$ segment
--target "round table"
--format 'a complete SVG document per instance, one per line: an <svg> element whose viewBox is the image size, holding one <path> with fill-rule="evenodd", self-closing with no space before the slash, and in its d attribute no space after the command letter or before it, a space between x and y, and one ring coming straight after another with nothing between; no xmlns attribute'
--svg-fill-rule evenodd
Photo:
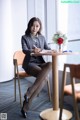
<svg viewBox="0 0 80 120"><path fill-rule="evenodd" d="M35 54L35 53L32 55L38 55L36 56L44 55L48 55L52 56L52 86L53 92L51 93L53 93L52 97L52 101L53 105L52 108L51 108L44 110L40 113L40 117L44 120L59 120L59 99L58 84L59 84L58 81L59 83L58 76L58 56L63 55L79 55L80 53L80 52L57 52L50 50L44 50L40 52ZM67 120L66 119L68 120L71 119L72 115L73 114L69 111L64 109L62 115L63 120Z"/></svg>

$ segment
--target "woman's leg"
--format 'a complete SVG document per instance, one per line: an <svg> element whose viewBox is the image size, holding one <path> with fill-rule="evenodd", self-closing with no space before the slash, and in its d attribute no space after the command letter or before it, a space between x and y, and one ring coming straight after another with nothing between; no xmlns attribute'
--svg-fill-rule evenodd
<svg viewBox="0 0 80 120"><path fill-rule="evenodd" d="M23 107L24 105L24 111L26 111L26 108L28 110L33 99L35 97L38 95L46 83L47 81L47 79L44 80L46 81L44 81L40 84L36 90L32 95L29 100L28 103L24 100Z"/></svg>
<svg viewBox="0 0 80 120"><path fill-rule="evenodd" d="M45 84L46 78L48 75L52 67L52 66L51 62L48 62L40 66L41 68L39 70L38 72L37 70L37 75L36 73L37 77L34 83L28 90L26 93L26 95L28 98L28 103L26 102L24 102L24 106L23 107L24 111L27 111L29 107L31 102L29 101L32 101L33 97L38 95L38 94L43 87L44 83L43 85L44 82Z"/></svg>
<svg viewBox="0 0 80 120"><path fill-rule="evenodd" d="M30 63L27 68L27 70L25 69L26 72L32 76L37 77L37 76L40 72L42 69L40 66L33 64L35 63ZM26 112L29 108L31 102L29 102L33 100L32 99L30 100L26 100L27 96L27 94L30 90L31 87L29 87L25 95L25 100L23 102L23 106L21 110L21 111L23 115L23 117L27 118L25 117L27 117L27 113ZM29 97L29 96L28 95L28 97Z"/></svg>
<svg viewBox="0 0 80 120"><path fill-rule="evenodd" d="M26 95L30 98L32 95L36 90L42 82L43 81L45 80L49 73L52 67L52 66L51 62L46 62L48 63L45 63L40 66L41 68L42 69L37 72L38 73L36 79L34 83L27 92Z"/></svg>
<svg viewBox="0 0 80 120"><path fill-rule="evenodd" d="M28 74L32 76L37 77L37 76L42 69L39 65L33 63L29 63L26 69L25 70Z"/></svg>

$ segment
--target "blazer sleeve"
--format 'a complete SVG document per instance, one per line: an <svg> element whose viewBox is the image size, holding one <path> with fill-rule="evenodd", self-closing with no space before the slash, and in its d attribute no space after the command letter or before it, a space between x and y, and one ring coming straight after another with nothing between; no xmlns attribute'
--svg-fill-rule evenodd
<svg viewBox="0 0 80 120"><path fill-rule="evenodd" d="M30 54L32 51L32 49L29 49L27 39L26 37L26 40L24 36L23 35L21 39L22 51L26 54Z"/></svg>
<svg viewBox="0 0 80 120"><path fill-rule="evenodd" d="M43 40L43 46L44 44L43 49L50 50L52 48L49 47L47 42L44 36L43 35L41 39Z"/></svg>
<svg viewBox="0 0 80 120"><path fill-rule="evenodd" d="M29 62L31 58L31 49L29 49L28 44L26 41L25 37L23 35L21 39L22 50L24 53L25 54L26 54L24 59L22 67L25 69L26 69Z"/></svg>
<svg viewBox="0 0 80 120"><path fill-rule="evenodd" d="M44 49L51 50L51 49L48 45L45 39L44 40Z"/></svg>

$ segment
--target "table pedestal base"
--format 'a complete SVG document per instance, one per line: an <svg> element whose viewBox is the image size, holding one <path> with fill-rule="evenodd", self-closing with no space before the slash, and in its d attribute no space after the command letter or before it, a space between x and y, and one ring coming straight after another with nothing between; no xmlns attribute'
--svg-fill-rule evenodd
<svg viewBox="0 0 80 120"><path fill-rule="evenodd" d="M59 120L59 111L61 110L53 110L53 108L49 108L51 109L47 109L43 111L40 113L40 117L44 120ZM62 118L62 120L70 120L72 117L72 113L70 111L63 109Z"/></svg>

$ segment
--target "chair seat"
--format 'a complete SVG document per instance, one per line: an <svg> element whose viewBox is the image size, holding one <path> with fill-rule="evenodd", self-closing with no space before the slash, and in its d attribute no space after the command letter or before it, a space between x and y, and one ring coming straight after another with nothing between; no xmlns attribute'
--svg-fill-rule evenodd
<svg viewBox="0 0 80 120"><path fill-rule="evenodd" d="M75 89L76 97L77 101L80 101L80 83L76 83L78 84L75 84ZM72 95L72 86L70 85L66 85L64 88L64 94L67 95Z"/></svg>
<svg viewBox="0 0 80 120"><path fill-rule="evenodd" d="M20 72L19 73L19 77L21 78L30 76L30 75L23 71L22 71ZM16 76L17 78L17 73Z"/></svg>

